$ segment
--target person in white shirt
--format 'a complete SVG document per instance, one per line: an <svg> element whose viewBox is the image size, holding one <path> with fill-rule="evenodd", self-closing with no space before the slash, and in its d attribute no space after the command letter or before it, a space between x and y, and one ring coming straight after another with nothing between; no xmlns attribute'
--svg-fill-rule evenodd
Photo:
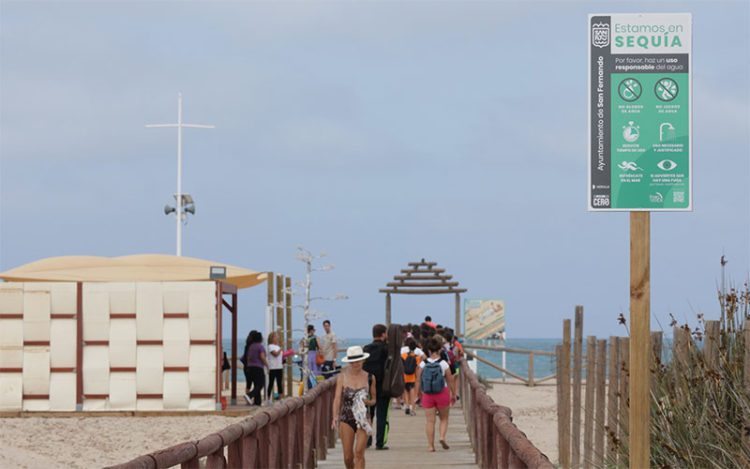
<svg viewBox="0 0 750 469"><path fill-rule="evenodd" d="M331 377L336 368L337 348L337 339L335 333L332 332L330 320L323 320L323 326L325 333L320 339L321 349L324 356L324 361L322 369L325 377Z"/></svg>
<svg viewBox="0 0 750 469"><path fill-rule="evenodd" d="M267 391L267 398L271 399L273 393L274 381L277 385L277 392L279 396L283 395L283 375L282 350L279 344L279 332L273 332L269 334L268 341L268 357L269 379L269 385Z"/></svg>

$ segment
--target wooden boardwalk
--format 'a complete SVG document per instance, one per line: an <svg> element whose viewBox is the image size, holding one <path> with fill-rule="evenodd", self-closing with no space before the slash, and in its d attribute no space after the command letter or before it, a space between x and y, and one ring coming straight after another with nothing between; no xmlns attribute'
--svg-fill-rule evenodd
<svg viewBox="0 0 750 469"><path fill-rule="evenodd" d="M436 424L436 453L427 452L424 411L418 407L416 416L406 416L403 410L390 409L390 431L387 444L390 450L378 451L373 446L365 452L366 465L367 469L389 469L395 467L424 468L452 468L461 469L478 467L475 463L475 456L471 446L461 406L451 408L447 441L450 450L443 450L438 441L439 420ZM318 462L318 468L344 468L343 457L340 441L336 441L336 448L330 450L326 460Z"/></svg>

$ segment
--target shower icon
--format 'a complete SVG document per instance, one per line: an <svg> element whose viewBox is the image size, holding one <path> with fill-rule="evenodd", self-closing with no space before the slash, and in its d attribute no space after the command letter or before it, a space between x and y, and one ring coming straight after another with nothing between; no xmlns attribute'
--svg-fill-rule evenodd
<svg viewBox="0 0 750 469"><path fill-rule="evenodd" d="M675 127L670 123L666 122L659 125L659 138L660 142L670 141L674 141L676 137Z"/></svg>

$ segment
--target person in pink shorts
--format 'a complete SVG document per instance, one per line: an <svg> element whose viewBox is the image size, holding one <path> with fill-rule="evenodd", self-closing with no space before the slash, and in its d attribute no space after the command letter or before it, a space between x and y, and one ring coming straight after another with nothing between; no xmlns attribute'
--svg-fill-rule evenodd
<svg viewBox="0 0 750 469"><path fill-rule="evenodd" d="M450 406L455 402L456 398L454 378L450 370L449 364L440 358L440 352L442 348L442 344L437 338L433 337L427 343L428 358L420 363L417 373L417 393L422 390L422 398L421 402L427 419L426 432L429 452L435 452L434 442L436 415L440 417L440 445L446 450L450 448L446 441Z"/></svg>

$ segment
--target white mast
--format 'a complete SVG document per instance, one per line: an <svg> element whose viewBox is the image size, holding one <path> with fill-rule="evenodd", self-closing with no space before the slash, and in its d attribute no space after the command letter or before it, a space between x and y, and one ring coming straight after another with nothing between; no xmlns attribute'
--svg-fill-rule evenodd
<svg viewBox="0 0 750 469"><path fill-rule="evenodd" d="M156 124L146 125L147 128L177 128L177 181L176 204L176 255L181 257L182 251L182 222L184 218L182 186L182 128L203 128L210 129L216 127L212 125L190 124L184 124L182 118L182 94L178 92L178 120L176 124Z"/></svg>

